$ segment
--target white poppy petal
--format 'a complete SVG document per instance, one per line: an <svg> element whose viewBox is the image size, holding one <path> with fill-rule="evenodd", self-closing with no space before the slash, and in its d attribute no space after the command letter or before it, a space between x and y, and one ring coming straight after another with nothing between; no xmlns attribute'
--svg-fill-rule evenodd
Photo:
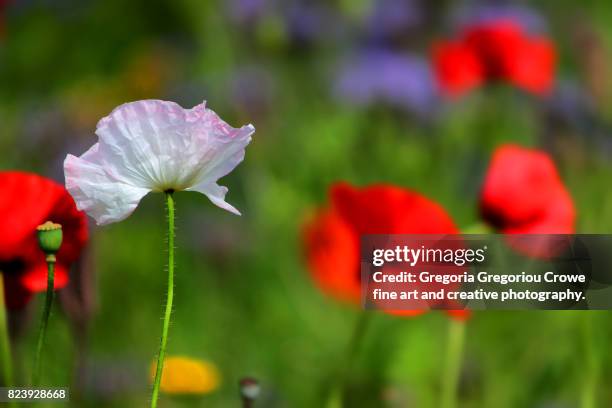
<svg viewBox="0 0 612 408"><path fill-rule="evenodd" d="M235 141L244 141L245 128L251 129L247 136L253 133L252 126L235 129L225 123L203 103L191 109L183 109L177 103L155 100L146 100L122 105L98 123L96 133L99 137L101 154L117 167L119 177L124 177L142 186L158 191L163 191L167 189L183 190L201 182L226 159L228 153L236 153L235 148L243 150L248 142L237 145Z"/></svg>
<svg viewBox="0 0 612 408"><path fill-rule="evenodd" d="M100 223L116 222L128 216L147 191L188 190L199 191L206 194L217 206L238 214L236 209L223 200L228 189L217 185L217 180L230 172L243 160L246 148L255 129L250 125L236 129L228 125L203 103L191 109L184 109L174 102L155 100L145 100L125 104L118 107L98 123L96 133L99 139L97 144L80 158L68 156L65 163L66 183L76 192L72 195L80 206Z"/></svg>
<svg viewBox="0 0 612 408"><path fill-rule="evenodd" d="M225 196L228 190L226 186L220 186L214 183L207 185L201 185L196 188L191 188L190 190L199 192L206 195L211 201L215 205L232 213L238 215L242 214L234 207L225 201Z"/></svg>
<svg viewBox="0 0 612 408"><path fill-rule="evenodd" d="M96 144L80 158L70 155L66 157L64 164L66 187L74 199L79 210L82 210L95 219L98 225L104 225L125 219L134 211L142 197L147 194L149 190L120 182L110 176L95 160L98 145Z"/></svg>
<svg viewBox="0 0 612 408"><path fill-rule="evenodd" d="M197 182L194 186L188 188L187 190L200 192L206 195L214 204L235 214L240 215L239 211L225 201L225 196L227 192L227 188L216 185L217 180L231 172L244 158L246 146L250 141L255 128L251 125L247 125L237 130L232 138L221 138L210 144L210 148L213 155L214 159L209 161L201 173Z"/></svg>
<svg viewBox="0 0 612 408"><path fill-rule="evenodd" d="M251 142L251 136L255 130L251 124L238 129L232 129L232 135L228 137L224 136L209 140L209 146L211 159L206 164L199 175L196 185L203 184L208 184L215 181L231 172L244 158L246 146Z"/></svg>

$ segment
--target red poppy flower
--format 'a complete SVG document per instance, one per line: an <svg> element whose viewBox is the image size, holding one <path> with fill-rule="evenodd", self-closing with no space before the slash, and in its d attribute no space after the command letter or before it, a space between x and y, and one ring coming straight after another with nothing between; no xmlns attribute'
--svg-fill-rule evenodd
<svg viewBox="0 0 612 408"><path fill-rule="evenodd" d="M330 190L331 207L318 213L304 226L303 239L309 269L316 284L325 292L341 300L360 303L360 257L359 253L360 235L369 234L452 234L459 233L452 220L441 206L417 193L394 186L381 184L360 188L354 187L346 183L336 183ZM423 311L401 311L393 313L405 315L418 314Z"/></svg>
<svg viewBox="0 0 612 408"><path fill-rule="evenodd" d="M25 305L33 292L46 291L47 279L47 268L43 252L39 249L36 234L36 227L48 220L61 224L64 237L62 245L58 253L55 271L55 289L61 288L67 284L69 267L78 257L88 238L87 222L84 213L78 211L72 198L64 187L48 179L29 173L8 171L0 173L0 184L2 191L0 198L0 212L3 216L3 220L0 224L0 270L3 274L6 282L5 289L6 301L8 308L19 308Z"/></svg>
<svg viewBox="0 0 612 408"><path fill-rule="evenodd" d="M575 212L573 202L562 181L551 158L543 151L528 149L513 145L505 145L498 148L493 155L481 192L480 207L484 219L503 233L542 234L569 234L574 232Z"/></svg>
<svg viewBox="0 0 612 408"><path fill-rule="evenodd" d="M485 74L483 65L474 50L462 42L440 41L434 45L433 50L434 69L441 85L443 90L452 96L460 95L469 91L483 83L485 79Z"/></svg>
<svg viewBox="0 0 612 408"><path fill-rule="evenodd" d="M552 89L556 56L553 44L545 38L527 35L519 25L511 21L499 21L483 23L469 27L463 32L458 41L446 43L441 47L438 43L434 47L434 63L439 81L443 90L453 96L468 91L480 82L489 81L506 81L529 92L537 94L546 94Z"/></svg>
<svg viewBox="0 0 612 408"><path fill-rule="evenodd" d="M556 53L553 44L548 39L542 38L534 38L522 43L514 52L514 56L506 61L506 75L509 80L517 86L529 92L539 95L543 95L547 94L552 90L556 59Z"/></svg>
<svg viewBox="0 0 612 408"><path fill-rule="evenodd" d="M346 222L335 211L321 211L306 226L304 230L304 241L308 264L313 278L323 291L339 299L358 302L360 295L359 258L358 237Z"/></svg>

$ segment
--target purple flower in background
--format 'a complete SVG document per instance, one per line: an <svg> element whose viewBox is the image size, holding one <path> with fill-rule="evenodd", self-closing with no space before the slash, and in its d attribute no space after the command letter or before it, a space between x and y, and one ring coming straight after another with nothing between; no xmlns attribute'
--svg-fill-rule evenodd
<svg viewBox="0 0 612 408"><path fill-rule="evenodd" d="M272 73L262 65L245 65L236 69L232 72L228 82L230 101L237 109L251 117L261 118L269 112L273 102L275 90L275 82Z"/></svg>
<svg viewBox="0 0 612 408"><path fill-rule="evenodd" d="M559 80L551 96L544 101L545 110L551 119L564 122L580 128L587 126L594 121L597 115L593 99L580 84L572 81L564 80Z"/></svg>
<svg viewBox="0 0 612 408"><path fill-rule="evenodd" d="M340 22L340 16L333 7L324 2L301 0L230 0L227 5L227 10L230 20L239 25L243 25L249 28L255 28L271 21L279 21L283 30L283 34L287 35L289 40L295 44L304 45L324 38L327 39L339 32Z"/></svg>
<svg viewBox="0 0 612 408"><path fill-rule="evenodd" d="M472 25L485 23L502 20L509 20L517 23L529 33L539 33L547 31L547 24L543 17L534 10L524 5L503 1L494 2L478 1L470 5L459 8L453 18L454 24L460 28Z"/></svg>
<svg viewBox="0 0 612 408"><path fill-rule="evenodd" d="M542 101L542 113L545 119L543 123L543 137L545 145L554 146L552 149L564 148L563 141L567 144L568 138L574 137L574 144L580 139L583 144L586 140L595 147L598 152L608 157L612 154L612 140L610 136L612 132L612 126L606 121L599 117L595 101L585 88L575 81L567 80L562 80L557 83L556 87L550 97Z"/></svg>
<svg viewBox="0 0 612 408"><path fill-rule="evenodd" d="M422 7L420 1L416 0L377 0L372 3L370 11L366 18L367 29L371 38L375 40L382 40L392 38L403 34L420 26L424 19Z"/></svg>
<svg viewBox="0 0 612 408"><path fill-rule="evenodd" d="M270 0L231 0L227 2L229 15L231 19L237 23L255 23L264 17L263 16L269 12Z"/></svg>
<svg viewBox="0 0 612 408"><path fill-rule="evenodd" d="M431 68L426 60L418 56L384 50L369 50L358 56L350 59L341 67L336 79L335 95L342 101L349 104L364 106L383 103L409 111L421 116L427 116L435 107L438 99L437 88Z"/></svg>
<svg viewBox="0 0 612 408"><path fill-rule="evenodd" d="M543 145L557 154L568 154L575 158L580 156L580 151L584 158L589 157L584 148L586 142L600 154L608 159L612 156L612 126L609 122L601 118L597 108L596 100L581 84L572 80L564 79L557 82L555 89L549 97L542 101L541 112L543 116L541 137Z"/></svg>
<svg viewBox="0 0 612 408"><path fill-rule="evenodd" d="M340 20L338 16L327 5L299 0L289 3L285 13L285 19L286 29L291 40L297 43L310 43L319 39L332 37L338 32Z"/></svg>

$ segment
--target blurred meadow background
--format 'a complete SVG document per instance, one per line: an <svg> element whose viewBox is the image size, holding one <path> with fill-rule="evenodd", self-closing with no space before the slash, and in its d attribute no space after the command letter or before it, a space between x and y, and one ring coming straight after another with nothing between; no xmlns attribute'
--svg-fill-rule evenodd
<svg viewBox="0 0 612 408"><path fill-rule="evenodd" d="M151 98L173 100L187 108L204 101L232 126L253 123L257 129L243 163L220 183L229 187L228 200L241 210L242 217L233 216L194 193L177 193L177 252L176 299L167 353L204 359L219 368L220 386L206 395L190 397L162 396L161 407L239 406L238 380L247 375L259 379L263 391L256 407L325 407L360 311L321 293L310 277L301 243L302 226L315 209L326 205L329 185L340 180L361 186L382 181L415 190L440 203L463 229L478 223L478 193L493 149L504 142L545 149L552 155L577 207L577 232L610 233L612 224L612 8L605 0L512 2L508 1L343 0L327 1L287 0L164 1L152 0L0 0L0 168L35 172L63 183L62 163L67 153L79 155L95 142L95 123L122 102ZM127 221L102 228L91 225L91 243L73 273L69 287L61 291L51 321L43 372L44 384L71 387L73 407L145 407L149 399L149 366L158 346L166 272L164 199L150 193ZM612 407L612 321L608 312L528 312L475 312L466 324L466 341L459 385L459 407L578 407L586 373L595 373L596 407ZM347 379L346 407L438 407L448 319L443 313L429 313L412 319L374 314ZM432 44L439 39L454 38L466 22L501 15L552 41L557 55L552 90L539 96L505 83L488 84L451 98L442 89L432 67ZM17 371L24 377L29 369L42 299L40 295L27 308L10 314ZM589 313L591 336L585 340L583 314Z"/></svg>

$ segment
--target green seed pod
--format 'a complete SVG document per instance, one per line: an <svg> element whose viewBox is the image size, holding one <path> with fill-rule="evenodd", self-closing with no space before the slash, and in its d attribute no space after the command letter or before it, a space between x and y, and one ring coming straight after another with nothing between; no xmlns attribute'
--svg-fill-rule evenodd
<svg viewBox="0 0 612 408"><path fill-rule="evenodd" d="M37 232L39 245L41 249L45 254L49 255L53 255L57 253L61 246L63 237L62 231L62 227L60 224L56 224L50 221L48 221L43 224L37 227Z"/></svg>

